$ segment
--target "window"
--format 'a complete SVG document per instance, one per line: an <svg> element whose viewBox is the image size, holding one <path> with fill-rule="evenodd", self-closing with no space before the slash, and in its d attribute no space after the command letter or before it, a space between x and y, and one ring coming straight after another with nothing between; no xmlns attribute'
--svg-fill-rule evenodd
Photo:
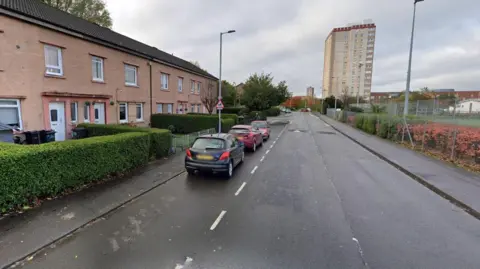
<svg viewBox="0 0 480 269"><path fill-rule="evenodd" d="M53 122L57 122L58 120L58 110L56 109L51 109L50 112L50 121Z"/></svg>
<svg viewBox="0 0 480 269"><path fill-rule="evenodd" d="M191 104L190 107L190 112L195 112L196 105L195 104Z"/></svg>
<svg viewBox="0 0 480 269"><path fill-rule="evenodd" d="M130 65L125 64L125 84L128 85L133 86L137 86L137 67Z"/></svg>
<svg viewBox="0 0 480 269"><path fill-rule="evenodd" d="M200 82L197 82L197 94L200 94L201 84Z"/></svg>
<svg viewBox="0 0 480 269"><path fill-rule="evenodd" d="M163 104L157 104L157 113L163 113Z"/></svg>
<svg viewBox="0 0 480 269"><path fill-rule="evenodd" d="M71 104L70 102L71 112L71 122L77 122L78 108L78 104L76 102L72 102Z"/></svg>
<svg viewBox="0 0 480 269"><path fill-rule="evenodd" d="M122 123L128 122L128 107L127 103L120 103L119 106L119 121Z"/></svg>
<svg viewBox="0 0 480 269"><path fill-rule="evenodd" d="M93 56L92 59L92 80L94 81L98 81L102 82L104 81L103 66L103 60L102 58Z"/></svg>
<svg viewBox="0 0 480 269"><path fill-rule="evenodd" d="M173 104L167 104L167 112L168 114L172 114L173 112Z"/></svg>
<svg viewBox="0 0 480 269"><path fill-rule="evenodd" d="M44 49L45 57L46 74L50 75L61 76L63 75L62 58L62 52L61 48L56 47L48 45L45 45Z"/></svg>
<svg viewBox="0 0 480 269"><path fill-rule="evenodd" d="M178 104L177 113L179 114L183 114L183 104L179 103L181 104Z"/></svg>
<svg viewBox="0 0 480 269"><path fill-rule="evenodd" d="M184 78L180 77L178 79L178 91L181 92L183 91L183 79Z"/></svg>
<svg viewBox="0 0 480 269"><path fill-rule="evenodd" d="M141 103L137 104L136 105L136 120L139 121L143 121L143 104Z"/></svg>
<svg viewBox="0 0 480 269"><path fill-rule="evenodd" d="M195 89L195 81L193 80L191 80L191 93L194 93Z"/></svg>
<svg viewBox="0 0 480 269"><path fill-rule="evenodd" d="M161 89L166 90L168 90L168 85L169 75L164 73L161 73Z"/></svg>
<svg viewBox="0 0 480 269"><path fill-rule="evenodd" d="M89 121L90 123L90 105L88 104L84 104L84 122L88 123Z"/></svg>
<svg viewBox="0 0 480 269"><path fill-rule="evenodd" d="M0 99L0 123L1 123L14 127L19 127L21 130L22 128L21 118L20 101L16 99Z"/></svg>
<svg viewBox="0 0 480 269"><path fill-rule="evenodd" d="M201 111L201 104L197 104L197 113L200 113Z"/></svg>

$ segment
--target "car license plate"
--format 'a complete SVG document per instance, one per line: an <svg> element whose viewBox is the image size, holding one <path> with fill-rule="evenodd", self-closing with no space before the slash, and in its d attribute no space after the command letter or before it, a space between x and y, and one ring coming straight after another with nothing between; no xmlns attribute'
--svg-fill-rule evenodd
<svg viewBox="0 0 480 269"><path fill-rule="evenodd" d="M209 155L197 155L197 159L202 160L213 160L213 156Z"/></svg>

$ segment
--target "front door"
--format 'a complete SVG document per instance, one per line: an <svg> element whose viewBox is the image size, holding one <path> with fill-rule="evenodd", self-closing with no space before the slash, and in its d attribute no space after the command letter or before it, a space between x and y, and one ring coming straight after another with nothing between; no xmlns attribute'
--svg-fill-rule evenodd
<svg viewBox="0 0 480 269"><path fill-rule="evenodd" d="M64 103L61 103L53 102L48 104L49 105L50 128L56 132L55 135L55 140L58 141L64 141L65 139L66 128L65 119L65 108Z"/></svg>
<svg viewBox="0 0 480 269"><path fill-rule="evenodd" d="M95 124L105 124L105 103L95 103L94 106L94 120Z"/></svg>

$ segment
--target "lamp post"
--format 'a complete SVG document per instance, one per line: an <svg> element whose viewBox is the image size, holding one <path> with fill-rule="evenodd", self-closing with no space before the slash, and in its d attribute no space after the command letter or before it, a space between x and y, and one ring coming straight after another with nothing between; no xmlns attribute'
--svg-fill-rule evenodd
<svg viewBox="0 0 480 269"><path fill-rule="evenodd" d="M409 95L410 86L411 74L412 52L413 48L414 33L415 25L416 5L419 2L425 1L423 0L414 0L413 20L412 23L411 40L410 45L409 58L407 76L406 86L405 97L404 112L404 116L408 115Z"/></svg>
<svg viewBox="0 0 480 269"><path fill-rule="evenodd" d="M356 102L356 106L359 107L359 99L360 85L360 81L358 81L357 90ZM361 70L361 69L363 65L363 63L359 63L359 70L360 76L362 75Z"/></svg>
<svg viewBox="0 0 480 269"><path fill-rule="evenodd" d="M219 85L218 100L221 101L222 99L221 91L222 85L222 47L223 35L226 34L234 33L237 31L233 30L229 30L229 31L220 33L220 48L219 67ZM218 133L221 133L221 110L218 110L219 119L218 126Z"/></svg>

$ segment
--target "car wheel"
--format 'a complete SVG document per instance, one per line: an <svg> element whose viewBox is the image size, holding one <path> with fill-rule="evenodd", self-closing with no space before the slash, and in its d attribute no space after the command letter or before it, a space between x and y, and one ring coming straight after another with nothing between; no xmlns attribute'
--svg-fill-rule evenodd
<svg viewBox="0 0 480 269"><path fill-rule="evenodd" d="M256 152L256 141L253 142L252 152Z"/></svg>
<svg viewBox="0 0 480 269"><path fill-rule="evenodd" d="M233 161L230 161L228 167L228 169L225 175L227 179L231 178L233 174Z"/></svg>

